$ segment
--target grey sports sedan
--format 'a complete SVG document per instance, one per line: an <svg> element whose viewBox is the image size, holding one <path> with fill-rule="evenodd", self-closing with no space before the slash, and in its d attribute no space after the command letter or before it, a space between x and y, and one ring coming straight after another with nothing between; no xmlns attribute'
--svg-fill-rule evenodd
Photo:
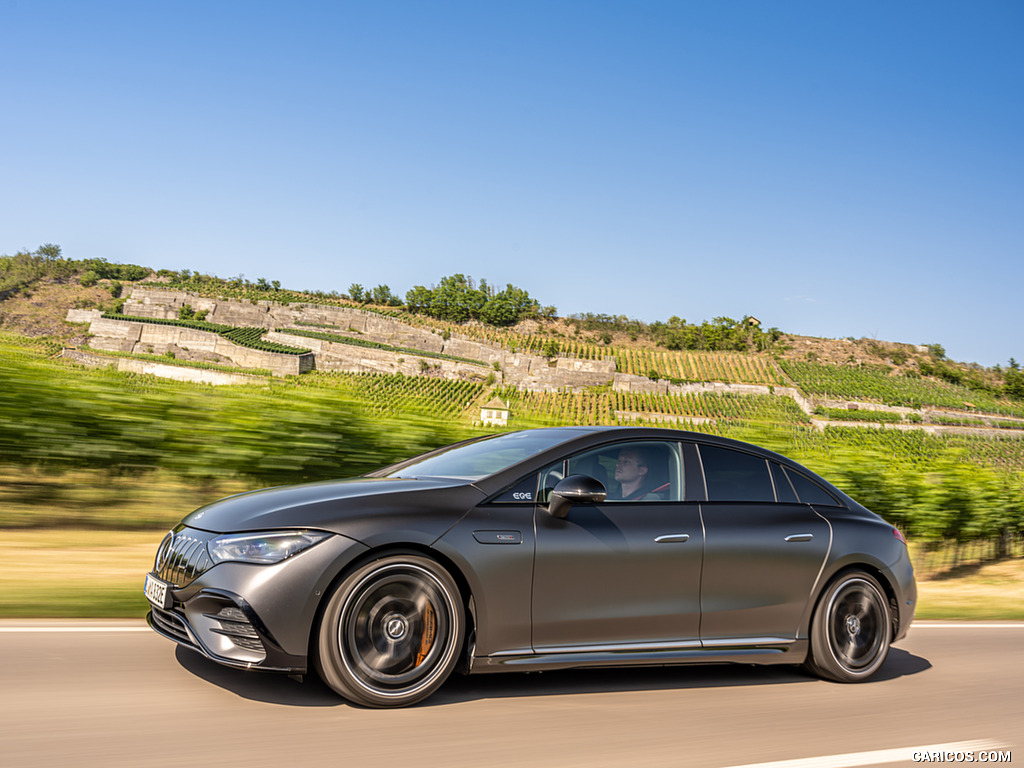
<svg viewBox="0 0 1024 768"><path fill-rule="evenodd" d="M223 665L301 675L314 670L342 697L366 707L395 707L413 704L434 693L451 674L717 662L802 665L816 675L839 682L866 681L885 663L891 642L905 636L915 614L916 588L905 540L898 530L813 473L781 455L738 441L681 431L646 428L565 427L514 432L475 439L436 450L358 478L260 490L219 500L190 514L164 538L145 584L150 626L159 633Z"/></svg>

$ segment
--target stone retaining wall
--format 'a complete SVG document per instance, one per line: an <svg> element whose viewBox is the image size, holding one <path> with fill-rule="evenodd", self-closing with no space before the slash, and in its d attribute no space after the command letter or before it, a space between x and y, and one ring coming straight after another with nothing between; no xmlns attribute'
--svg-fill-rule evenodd
<svg viewBox="0 0 1024 768"><path fill-rule="evenodd" d="M218 385L233 385L259 383L260 378L220 371L186 367L128 358L114 358L86 353L79 350L64 349L62 356L75 362L93 368L115 366L120 371L155 375L159 377L180 381Z"/></svg>
<svg viewBox="0 0 1024 768"><path fill-rule="evenodd" d="M66 321L74 323L90 323L102 316L102 311L94 309L89 310L77 309L70 309L66 317Z"/></svg>
<svg viewBox="0 0 1024 768"><path fill-rule="evenodd" d="M436 358L416 356L410 353L399 353L289 334L285 332L271 331L264 337L269 341L295 346L306 346L314 351L316 369L326 371L400 373L404 375L419 375L428 369L438 371L445 377L484 381L494 371L492 367Z"/></svg>
<svg viewBox="0 0 1024 768"><path fill-rule="evenodd" d="M691 416L653 412L642 412L619 410L615 410L614 413L617 419L625 421L642 421L648 424L652 423L677 424L714 424L717 420L712 417Z"/></svg>
<svg viewBox="0 0 1024 768"><path fill-rule="evenodd" d="M1024 432L1017 430L1000 430L995 428L909 423L874 422L852 421L841 421L816 418L812 418L811 423L814 428L822 432L828 426L839 427L867 427L877 429L890 429L904 431L918 431L933 435L944 434L974 435L988 437L998 434L1020 439L1024 439Z"/></svg>
<svg viewBox="0 0 1024 768"><path fill-rule="evenodd" d="M97 349L137 353L162 354L169 352L183 359L211 362L228 362L239 367L267 369L277 376L294 375L313 369L315 359L311 353L295 355L262 351L240 346L214 333L177 326L96 318L90 325L89 333L94 337L89 344Z"/></svg>
<svg viewBox="0 0 1024 768"><path fill-rule="evenodd" d="M615 373L612 388L617 391L659 394L687 394L728 393L746 395L775 395L796 398L801 397L795 388L788 387L718 382L694 382L683 384L678 384L663 380L655 381L643 376L629 374ZM805 399L804 404L809 405Z"/></svg>
<svg viewBox="0 0 1024 768"><path fill-rule="evenodd" d="M971 411L960 411L933 406L925 406L920 409L901 406L891 406L882 404L820 398L814 398L810 401L811 409L807 413L813 413L813 407L821 406L832 409L840 410L895 413L904 416L912 414L921 414L925 420L934 417L969 418L983 420L993 423L998 422L1019 424L1024 423L1024 419L1017 417L1000 415ZM952 425L935 425L939 426L954 426ZM958 427L963 429L968 427Z"/></svg>
<svg viewBox="0 0 1024 768"><path fill-rule="evenodd" d="M230 300L216 300L176 290L135 287L123 308L124 315L170 319L178 319L180 308L187 304L197 311L207 310L206 321L228 325L272 328L301 325L333 325L331 332L351 332L369 340L397 346L410 346L432 352L441 352L443 344L441 336L429 330L416 328L378 314L357 309L300 303L286 305L264 299L255 303Z"/></svg>
<svg viewBox="0 0 1024 768"><path fill-rule="evenodd" d="M433 331L412 327L397 320L359 309L307 304L283 305L268 301L253 303L214 300L175 290L135 287L124 307L124 315L144 317L176 319L181 307L187 304L196 310L207 310L209 322L272 328L325 325L334 326L329 332L384 344L481 361L481 366L433 358L417 358L414 353L392 352L292 336L281 342L313 349L317 352L316 368L323 370L400 372L417 376L422 370L421 359L430 367L462 377L478 377L481 367L493 371L497 362L503 383L534 391L554 391L565 388L576 389L611 384L615 371L615 362L557 358L553 364L541 356L510 352L499 347L457 336L446 339ZM273 332L266 339L275 341Z"/></svg>

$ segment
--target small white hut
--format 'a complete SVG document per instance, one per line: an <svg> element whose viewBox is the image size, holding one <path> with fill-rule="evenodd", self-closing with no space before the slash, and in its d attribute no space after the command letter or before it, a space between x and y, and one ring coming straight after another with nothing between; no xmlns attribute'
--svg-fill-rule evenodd
<svg viewBox="0 0 1024 768"><path fill-rule="evenodd" d="M507 426L510 415L510 410L508 406L496 398L493 398L481 407L480 416L481 423L485 426Z"/></svg>

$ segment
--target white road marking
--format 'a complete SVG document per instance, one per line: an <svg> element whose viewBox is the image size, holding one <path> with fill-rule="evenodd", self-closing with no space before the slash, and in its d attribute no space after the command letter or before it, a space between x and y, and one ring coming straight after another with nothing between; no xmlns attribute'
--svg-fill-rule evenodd
<svg viewBox="0 0 1024 768"><path fill-rule="evenodd" d="M865 766L901 762L911 762L915 753L977 752L997 749L999 745L995 742L984 740L916 746L814 757L808 758L732 766L729 768L849 768L855 766Z"/></svg>
<svg viewBox="0 0 1024 768"><path fill-rule="evenodd" d="M919 624L915 623L911 625L911 630L924 629L961 629L976 628L993 629L1024 628L1024 620L1023 622L1002 624L998 623L973 623L969 622L957 623L933 623Z"/></svg>
<svg viewBox="0 0 1024 768"><path fill-rule="evenodd" d="M113 632L153 632L149 627L126 627L122 626L104 627L47 627L43 626L35 627L25 626L27 627L0 627L0 633L90 633Z"/></svg>

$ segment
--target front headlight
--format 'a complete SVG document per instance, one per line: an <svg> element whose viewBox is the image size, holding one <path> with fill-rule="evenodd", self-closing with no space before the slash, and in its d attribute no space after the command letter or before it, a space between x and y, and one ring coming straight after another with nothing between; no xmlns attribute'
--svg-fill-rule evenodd
<svg viewBox="0 0 1024 768"><path fill-rule="evenodd" d="M278 563L302 551L333 535L320 531L304 531L297 531L245 533L219 536L208 543L208 552L215 564L228 561L261 564Z"/></svg>

